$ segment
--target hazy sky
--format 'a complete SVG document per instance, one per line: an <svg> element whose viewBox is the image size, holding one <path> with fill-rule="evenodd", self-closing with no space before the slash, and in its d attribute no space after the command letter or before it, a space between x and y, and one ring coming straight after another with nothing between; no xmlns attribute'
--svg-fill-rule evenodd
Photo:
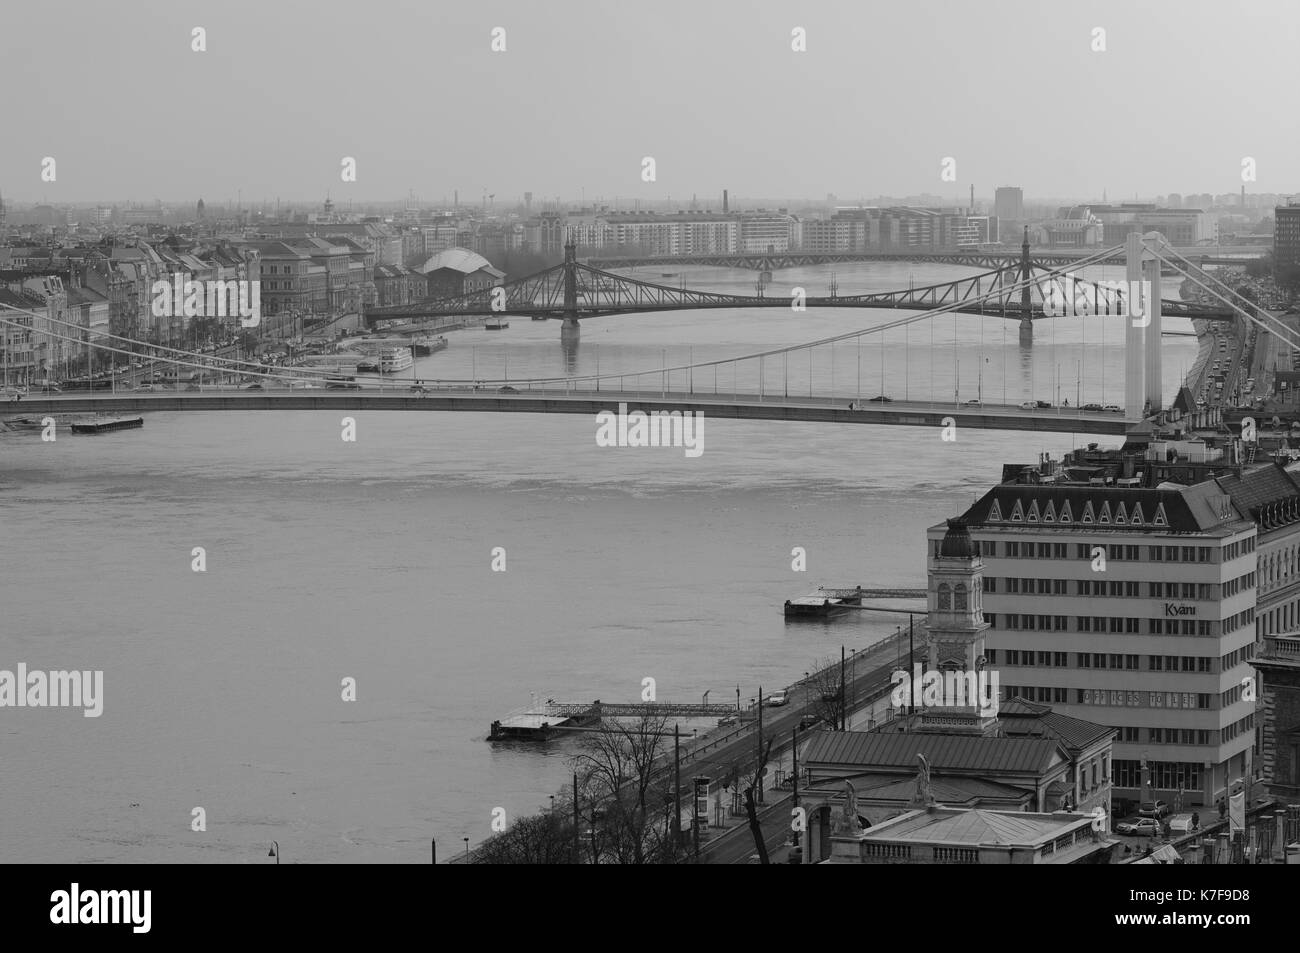
<svg viewBox="0 0 1300 953"><path fill-rule="evenodd" d="M444 2L305 0L62 2L6 3L0 15L0 64L8 93L0 142L0 194L17 201L226 201L242 190L244 200L401 199L411 190L430 203L459 189L462 204L495 192L498 206L530 191L543 198L707 198L729 188L733 196L865 197L927 192L963 200L972 181L985 198L999 185L1021 185L1029 197L1238 191L1244 156L1255 158L1258 178L1247 191L1300 192L1300 127L1295 118L1300 6L1292 0L1121 0L1117 2L730 0L529 0ZM340 160L357 159L357 182L340 181ZM940 181L941 159L956 158L956 183ZM57 159L57 182L39 179L44 156ZM655 157L657 182L641 181L642 156ZM191 51L191 28L207 30L207 52ZM807 52L791 51L793 28L806 29ZM493 27L505 28L506 52L491 52ZM1092 52L1094 27L1106 29L1106 52Z"/></svg>

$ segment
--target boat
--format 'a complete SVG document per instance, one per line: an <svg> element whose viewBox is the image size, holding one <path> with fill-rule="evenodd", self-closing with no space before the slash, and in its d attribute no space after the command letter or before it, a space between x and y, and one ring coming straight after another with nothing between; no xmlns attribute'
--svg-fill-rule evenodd
<svg viewBox="0 0 1300 953"><path fill-rule="evenodd" d="M849 589L833 589L820 586L816 591L807 595L787 600L784 605L784 614L786 619L826 619L850 612L852 607L860 607L862 603L862 591L860 587Z"/></svg>
<svg viewBox="0 0 1300 953"><path fill-rule="evenodd" d="M415 351L418 356L426 356L446 348L448 345L446 338L441 336L434 338L429 338L425 336L421 336L413 339L413 343Z"/></svg>
<svg viewBox="0 0 1300 953"><path fill-rule="evenodd" d="M73 434L96 434L110 432L119 430L141 428L143 424L143 417L125 418L108 417L108 418L84 420L79 422L75 422L70 426Z"/></svg>
<svg viewBox="0 0 1300 953"><path fill-rule="evenodd" d="M549 315L533 315L532 318L533 321L545 321L549 320Z"/></svg>
<svg viewBox="0 0 1300 953"><path fill-rule="evenodd" d="M411 368L414 363L409 348L399 348L381 352L379 359L379 369L381 373L394 373Z"/></svg>
<svg viewBox="0 0 1300 953"><path fill-rule="evenodd" d="M661 277L666 278L671 278L676 276L676 273L661 273Z"/></svg>
<svg viewBox="0 0 1300 953"><path fill-rule="evenodd" d="M496 318L492 319L488 319L484 326L486 330L503 330L509 327L508 321L503 318Z"/></svg>

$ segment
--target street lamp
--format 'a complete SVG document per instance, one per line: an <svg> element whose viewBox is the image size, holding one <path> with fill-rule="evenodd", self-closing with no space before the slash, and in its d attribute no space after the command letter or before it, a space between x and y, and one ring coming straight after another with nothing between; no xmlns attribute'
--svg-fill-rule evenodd
<svg viewBox="0 0 1300 953"><path fill-rule="evenodd" d="M593 865L598 864L597 835L597 825L603 818L603 812L598 809L593 808L591 815L591 826L589 830L592 854L592 861Z"/></svg>

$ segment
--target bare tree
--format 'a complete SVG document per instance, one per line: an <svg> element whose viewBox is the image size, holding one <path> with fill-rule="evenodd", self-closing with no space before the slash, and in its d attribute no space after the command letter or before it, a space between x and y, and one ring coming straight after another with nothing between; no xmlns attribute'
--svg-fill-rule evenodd
<svg viewBox="0 0 1300 953"><path fill-rule="evenodd" d="M474 852L474 862L486 864L566 864L572 862L573 824L570 804L567 813L564 805L557 803L555 809L520 818L504 831L487 839Z"/></svg>
<svg viewBox="0 0 1300 953"><path fill-rule="evenodd" d="M819 717L832 728L838 728L842 723L844 711L843 701L844 695L841 682L842 668L840 660L828 657L814 663L808 683L808 712Z"/></svg>
<svg viewBox="0 0 1300 953"><path fill-rule="evenodd" d="M672 733L666 730L668 719L666 715L648 714L635 721L606 720L599 731L587 735L587 750L574 761L579 776L580 800L599 812L599 822L592 825L597 832L599 857L626 864L673 862L679 849L672 839L670 814L666 806L672 792Z"/></svg>

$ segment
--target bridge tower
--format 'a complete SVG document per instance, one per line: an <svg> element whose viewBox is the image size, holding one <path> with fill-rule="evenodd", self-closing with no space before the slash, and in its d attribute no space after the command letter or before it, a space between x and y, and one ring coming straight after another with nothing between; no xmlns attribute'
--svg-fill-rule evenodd
<svg viewBox="0 0 1300 953"><path fill-rule="evenodd" d="M576 316L577 306L577 278L576 245L571 234L566 241L564 248L563 296L565 313L561 328L561 341L574 341L580 334L580 326Z"/></svg>
<svg viewBox="0 0 1300 953"><path fill-rule="evenodd" d="M1021 311L1022 315L1019 327L1019 341L1022 346L1032 345L1033 337L1031 287L1030 281L1032 273L1029 248L1028 227L1025 225L1021 250L1021 258L1020 279L1023 284L1021 291Z"/></svg>
<svg viewBox="0 0 1300 953"><path fill-rule="evenodd" d="M1162 324L1160 275L1161 263L1154 253L1165 240L1159 232L1149 232L1145 236L1135 231L1126 236L1126 276L1128 287L1125 315L1127 321L1125 347L1125 414L1131 418L1140 418L1147 407L1153 414L1162 408L1162 361L1160 336Z"/></svg>

